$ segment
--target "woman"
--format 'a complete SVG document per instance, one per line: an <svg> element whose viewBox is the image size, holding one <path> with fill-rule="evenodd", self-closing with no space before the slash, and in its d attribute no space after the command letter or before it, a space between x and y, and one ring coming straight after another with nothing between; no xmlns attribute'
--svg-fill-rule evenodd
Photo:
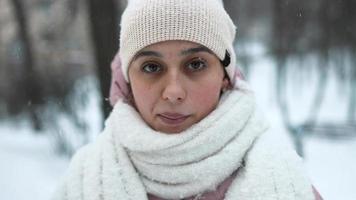
<svg viewBox="0 0 356 200"><path fill-rule="evenodd" d="M136 200L179 199L238 199L247 200L268 199L299 200L316 199L311 184L304 174L299 157L292 151L279 148L264 136L268 128L267 124L256 110L253 94L248 88L235 67L235 53L232 45L235 35L235 27L219 0L130 0L122 17L120 41L120 50L112 63L113 75L111 101L114 106L113 112L106 121L104 130L95 142L84 147L73 157L68 173L55 196L55 199L79 200L96 199L132 199Z"/></svg>

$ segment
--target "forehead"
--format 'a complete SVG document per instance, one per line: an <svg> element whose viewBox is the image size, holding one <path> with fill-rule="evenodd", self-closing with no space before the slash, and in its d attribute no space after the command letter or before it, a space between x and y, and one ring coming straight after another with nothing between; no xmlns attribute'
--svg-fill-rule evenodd
<svg viewBox="0 0 356 200"><path fill-rule="evenodd" d="M133 60L135 60L141 57L148 56L162 57L179 56L183 56L193 54L193 53L204 52L208 53L214 56L216 56L211 50L204 46L200 44L188 41L183 41L174 40L170 41L166 41L153 44L146 47L142 49L135 55Z"/></svg>

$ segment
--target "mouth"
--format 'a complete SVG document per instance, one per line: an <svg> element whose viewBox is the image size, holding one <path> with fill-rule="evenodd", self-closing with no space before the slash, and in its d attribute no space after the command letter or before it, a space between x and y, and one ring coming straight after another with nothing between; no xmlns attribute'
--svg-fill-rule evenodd
<svg viewBox="0 0 356 200"><path fill-rule="evenodd" d="M169 125L178 125L182 123L188 118L191 116L189 115L184 115L177 113L161 113L163 114L158 114L159 119L165 123Z"/></svg>

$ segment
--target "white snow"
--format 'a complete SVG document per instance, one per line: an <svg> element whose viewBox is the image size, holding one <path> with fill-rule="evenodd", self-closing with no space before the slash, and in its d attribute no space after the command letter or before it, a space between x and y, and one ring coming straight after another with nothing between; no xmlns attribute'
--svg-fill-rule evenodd
<svg viewBox="0 0 356 200"><path fill-rule="evenodd" d="M0 121L0 200L46 200L50 199L56 187L68 166L70 159L64 156L59 156L55 151L53 138L49 132L34 133L27 120L20 118L18 120L10 122L8 121ZM78 105L78 111L81 117L89 122L87 132L88 130L89 140L93 140L94 136L99 134L101 125L101 118L99 103L99 92L97 91L95 79L89 77L80 81L76 86L81 88L81 92L88 93L85 97L89 98L85 107ZM65 115L58 113L58 119L60 130L69 133L76 131L75 126L70 123L68 119L64 119ZM81 138L71 136L76 140L80 140ZM74 103L81 104L76 99ZM71 141L75 144L79 141Z"/></svg>
<svg viewBox="0 0 356 200"><path fill-rule="evenodd" d="M32 199L41 200L50 199L50 196L54 189L58 179L63 173L67 167L68 159L60 157L53 152L50 141L46 135L34 135L26 125L18 125L5 123L1 123L0 128L0 179L0 199L5 200L19 200Z"/></svg>
<svg viewBox="0 0 356 200"><path fill-rule="evenodd" d="M326 200L355 200L356 198L356 147L356 141L355 139L347 141L333 141L313 137L307 139L305 143L306 157L305 159L307 168L312 181L315 186L325 199Z"/></svg>
<svg viewBox="0 0 356 200"><path fill-rule="evenodd" d="M37 135L33 134L27 123L13 123L2 121L0 124L0 200L45 200L49 199L60 178L66 170L69 160L59 156L54 153L51 141L45 134ZM348 140L339 140L321 139L317 137L307 137L305 140L305 154L306 152L305 165L307 170L313 183L325 200L356 200L356 138L352 138ZM274 67L272 61L265 57L260 57L260 59L254 61L250 79L251 86L255 91L256 97L260 108L271 123L274 137L278 137L280 142L285 143L292 143L281 121L280 113L276 103L274 87ZM97 91L93 88L86 91L94 93L88 97L93 98L87 106L89 109L85 111L85 115L87 115L91 125L97 130L101 122L97 116L99 116L99 100ZM327 119L340 120L340 112L335 112L335 106L340 104L340 98L334 98L336 95L335 89L330 88L328 92L329 97L327 103L322 112L327 113ZM293 113L297 118L305 114L303 109L294 109ZM304 107L308 104L302 101L301 99L298 106Z"/></svg>

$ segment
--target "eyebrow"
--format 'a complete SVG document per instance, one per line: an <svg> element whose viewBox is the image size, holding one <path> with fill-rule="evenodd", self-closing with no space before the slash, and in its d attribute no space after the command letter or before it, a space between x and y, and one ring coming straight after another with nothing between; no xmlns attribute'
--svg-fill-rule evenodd
<svg viewBox="0 0 356 200"><path fill-rule="evenodd" d="M181 51L180 55L183 56L195 53L202 52L206 52L211 54L214 55L214 54L211 50L204 46L198 46L200 47L186 49L186 50ZM161 58L164 57L161 53L154 51L140 51L135 55L133 60L137 60L138 58L148 56L152 56Z"/></svg>
<svg viewBox="0 0 356 200"><path fill-rule="evenodd" d="M153 56L162 58L164 56L160 53L155 51L142 51L138 52L135 56L133 60L135 60L141 57L148 56Z"/></svg>
<svg viewBox="0 0 356 200"><path fill-rule="evenodd" d="M214 54L211 50L204 46L199 46L199 47L187 49L188 50L183 50L180 55L185 55L201 52L206 52L211 54L214 55Z"/></svg>

